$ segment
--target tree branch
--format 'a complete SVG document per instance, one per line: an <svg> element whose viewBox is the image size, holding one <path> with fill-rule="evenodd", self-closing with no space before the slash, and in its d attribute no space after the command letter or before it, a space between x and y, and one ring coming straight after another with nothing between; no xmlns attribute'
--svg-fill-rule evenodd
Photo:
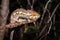
<svg viewBox="0 0 60 40"><path fill-rule="evenodd" d="M30 5L32 11L33 9L33 7L35 0L32 0L32 6L29 0L27 0L28 4L29 5Z"/></svg>
<svg viewBox="0 0 60 40"><path fill-rule="evenodd" d="M50 31L52 26L52 22L51 22L48 32L39 39L40 40L44 37L48 35Z"/></svg>
<svg viewBox="0 0 60 40"><path fill-rule="evenodd" d="M8 6L9 8L9 0L2 0L2 2L1 7L2 5L1 9L2 7L1 11L2 19L0 21L1 21L0 32L0 40L3 40L5 31L5 27L4 27L6 23L8 14L9 12L8 13L9 9Z"/></svg>

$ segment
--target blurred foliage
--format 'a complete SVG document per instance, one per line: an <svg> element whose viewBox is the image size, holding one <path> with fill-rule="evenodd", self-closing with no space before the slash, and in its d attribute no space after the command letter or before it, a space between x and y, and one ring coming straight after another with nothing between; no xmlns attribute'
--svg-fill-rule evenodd
<svg viewBox="0 0 60 40"><path fill-rule="evenodd" d="M32 25L27 27L26 26L24 33L28 33L32 32L36 30L36 26Z"/></svg>

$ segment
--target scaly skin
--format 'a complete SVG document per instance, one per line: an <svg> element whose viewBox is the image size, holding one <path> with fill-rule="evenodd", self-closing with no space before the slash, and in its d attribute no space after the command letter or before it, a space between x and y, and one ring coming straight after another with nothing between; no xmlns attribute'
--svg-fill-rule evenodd
<svg viewBox="0 0 60 40"><path fill-rule="evenodd" d="M20 25L29 23L34 22L41 16L36 12L32 10L26 10L22 8L18 9L16 9L16 10L12 12L11 16L10 20L11 18L10 22L11 23L5 26L8 28L12 28L17 26Z"/></svg>

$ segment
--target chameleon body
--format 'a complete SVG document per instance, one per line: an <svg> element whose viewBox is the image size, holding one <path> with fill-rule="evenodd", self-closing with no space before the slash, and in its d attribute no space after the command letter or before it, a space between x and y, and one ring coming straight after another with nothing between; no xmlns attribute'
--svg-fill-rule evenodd
<svg viewBox="0 0 60 40"><path fill-rule="evenodd" d="M35 21L41 16L36 12L31 10L27 10L20 8L22 9L18 9L13 12L11 16L11 23L17 22L21 22L28 21L26 22Z"/></svg>
<svg viewBox="0 0 60 40"><path fill-rule="evenodd" d="M33 22L35 22L40 16L38 13L32 10L26 10L22 8L18 9L16 9L16 10L12 12L10 19L10 24L8 24L7 23L6 28L13 28L18 26L19 25L25 24Z"/></svg>

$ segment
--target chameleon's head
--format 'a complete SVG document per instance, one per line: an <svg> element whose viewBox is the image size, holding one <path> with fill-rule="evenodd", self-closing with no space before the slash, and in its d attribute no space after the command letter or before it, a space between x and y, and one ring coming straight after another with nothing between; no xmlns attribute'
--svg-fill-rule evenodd
<svg viewBox="0 0 60 40"><path fill-rule="evenodd" d="M32 21L36 21L40 16L37 12L31 10L27 10L20 8L22 9L18 9L13 12L11 16L11 22L15 22L15 21L20 22L29 21L27 20L31 21L34 20Z"/></svg>
<svg viewBox="0 0 60 40"><path fill-rule="evenodd" d="M31 10L27 10L27 15L28 13L32 15L29 15L29 18L36 21L40 16L40 14L39 14L35 11Z"/></svg>

